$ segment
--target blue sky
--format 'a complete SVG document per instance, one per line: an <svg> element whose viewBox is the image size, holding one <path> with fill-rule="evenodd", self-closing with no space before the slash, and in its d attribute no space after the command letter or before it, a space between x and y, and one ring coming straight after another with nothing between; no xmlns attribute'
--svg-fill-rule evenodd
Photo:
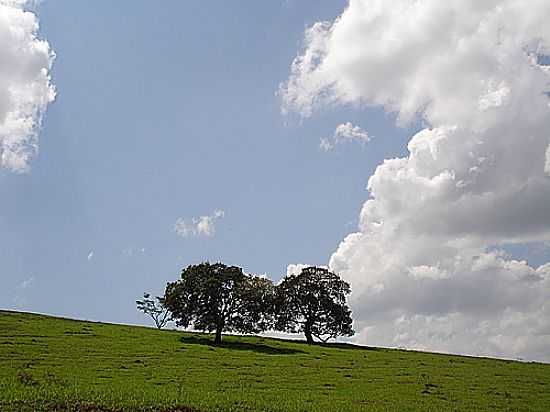
<svg viewBox="0 0 550 412"><path fill-rule="evenodd" d="M277 280L294 264L327 265L353 285L349 301L353 312L356 343L550 361L550 107L548 103L550 76L549 2L537 2L527 9L522 0L487 2L456 0L312 0L187 2L50 0L0 0L0 307L106 321L147 324L148 320L135 310L135 301L143 292L162 293L165 283L176 279L184 266L205 260L222 261Z"/></svg>
<svg viewBox="0 0 550 412"><path fill-rule="evenodd" d="M344 1L235 2L165 2L139 1L125 2L47 1L39 5L40 37L47 39L57 55L51 77L59 95L48 110L40 137L40 149L25 175L3 172L0 178L1 204L0 257L5 280L0 296L1 307L120 322L147 322L135 309L134 300L144 291L161 292L166 282L177 278L182 267L206 259L241 265L245 270L280 279L289 263L302 262L325 264L341 239L356 227L359 208L367 197L366 182L380 158L402 153L407 132L393 127L392 118L380 110L367 111L350 108L330 108L313 119L281 115L281 99L276 94L280 84L287 79L290 63L300 50L305 27L320 19L334 19L344 6ZM367 147L350 142L327 154L319 149L319 138L331 136L336 125L346 120L365 126L374 137ZM210 214L220 208L226 215L216 223L216 236L181 238L172 230L176 220ZM20 284L31 279L24 290Z"/></svg>

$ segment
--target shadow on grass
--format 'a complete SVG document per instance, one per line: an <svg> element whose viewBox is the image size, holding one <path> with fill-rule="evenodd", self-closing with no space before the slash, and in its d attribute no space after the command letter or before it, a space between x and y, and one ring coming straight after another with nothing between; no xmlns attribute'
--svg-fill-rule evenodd
<svg viewBox="0 0 550 412"><path fill-rule="evenodd" d="M333 348L346 350L367 351L384 351L388 349L382 348L378 347L370 346L359 345L350 343L336 342L322 342L316 341L312 344L308 344L305 340L292 339L278 338L267 338L270 339L276 339L277 341L289 343L295 345L303 345L304 347L311 348L319 347L328 348Z"/></svg>
<svg viewBox="0 0 550 412"><path fill-rule="evenodd" d="M239 341L222 341L222 343L218 345L214 345L211 338L200 336L182 336L179 341L185 344L202 345L217 348L221 348L233 350L243 350L252 351L265 354L274 355L288 355L302 353L306 352L297 349L285 348L279 348L266 345L261 343L255 344Z"/></svg>
<svg viewBox="0 0 550 412"><path fill-rule="evenodd" d="M333 342L335 343L315 343L316 346L319 346L329 348L334 348L347 350L370 351L382 351L385 349L381 348L368 346L364 346L347 343L339 343Z"/></svg>

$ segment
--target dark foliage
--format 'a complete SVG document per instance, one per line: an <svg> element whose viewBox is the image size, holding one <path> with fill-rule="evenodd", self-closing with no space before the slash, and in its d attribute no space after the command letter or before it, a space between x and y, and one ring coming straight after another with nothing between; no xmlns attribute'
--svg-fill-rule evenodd
<svg viewBox="0 0 550 412"><path fill-rule="evenodd" d="M241 268L234 266L227 266L221 263L210 264L206 262L196 265L190 265L182 271L180 280L168 284L165 293L164 302L179 326L187 327L191 325L198 330L216 332L214 343L221 344L221 334L225 331L233 331L243 333L257 333L271 328L273 324L273 306L274 288L271 281L255 276L244 274Z"/></svg>
<svg viewBox="0 0 550 412"><path fill-rule="evenodd" d="M351 311L346 302L346 296L351 292L350 285L328 269L316 267L309 267L302 270L300 274L287 276L277 287L276 300L276 308L277 316L276 329L293 333L303 332L309 344L314 342L314 337L324 342L339 336L353 336Z"/></svg>
<svg viewBox="0 0 550 412"><path fill-rule="evenodd" d="M153 320L157 328L160 329L166 325L171 319L170 314L168 310L164 304L164 298L160 297L157 297L153 299L149 293L143 293L143 300L137 300L136 302L138 310L150 316Z"/></svg>

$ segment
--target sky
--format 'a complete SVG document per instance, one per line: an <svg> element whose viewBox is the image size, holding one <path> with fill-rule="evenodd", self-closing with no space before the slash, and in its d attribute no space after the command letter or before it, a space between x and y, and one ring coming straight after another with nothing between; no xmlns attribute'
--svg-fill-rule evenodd
<svg viewBox="0 0 550 412"><path fill-rule="evenodd" d="M543 17L550 14L549 2L534 0L527 9L522 1L352 0L211 1L195 2L166 1L0 0L0 308L122 323L149 324L135 309L135 300L145 291L161 295L166 282L177 279L183 266L207 260L239 265L248 273L265 274L275 281L302 264L327 265L352 284L350 302L357 332L354 343L544 361L550 361L550 118L550 30Z"/></svg>

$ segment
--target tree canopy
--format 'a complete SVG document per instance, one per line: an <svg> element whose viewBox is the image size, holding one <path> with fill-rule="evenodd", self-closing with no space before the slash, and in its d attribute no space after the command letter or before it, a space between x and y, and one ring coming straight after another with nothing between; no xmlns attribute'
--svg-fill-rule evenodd
<svg viewBox="0 0 550 412"><path fill-rule="evenodd" d="M167 284L164 297L154 300L146 293L142 301L137 301L138 309L150 315L159 329L169 320L174 320L178 326L204 331L215 332L214 344L221 344L222 332L257 333L268 330L274 330L293 333L304 333L308 343L314 343L314 339L325 342L332 338L353 335L351 311L345 299L351 291L350 285L336 274L325 268L312 266L304 269L298 274L286 276L276 287L268 278L244 273L240 267L216 263L203 262L183 269L179 280Z"/></svg>
<svg viewBox="0 0 550 412"><path fill-rule="evenodd" d="M303 269L299 275L286 276L277 287L276 298L276 306L277 316L276 329L293 333L303 332L308 343L314 343L314 337L324 342L331 338L339 336L352 336L354 332L352 326L351 311L346 302L346 296L351 292L350 285L333 272L321 267L310 267Z"/></svg>
<svg viewBox="0 0 550 412"><path fill-rule="evenodd" d="M220 344L223 331L234 331L244 333L258 333L273 326L273 301L274 291L272 282L267 279L245 274L238 266L227 266L221 263L211 264L207 262L196 265L190 265L182 271L180 280L168 284L165 291L164 303L169 309L178 326L188 327L191 325L196 329L210 332L215 331L214 344Z"/></svg>
<svg viewBox="0 0 550 412"><path fill-rule="evenodd" d="M136 302L138 310L150 316L153 320L155 324L158 329L162 329L171 319L170 312L164 304L164 298L160 297L151 298L151 295L148 293L143 293L143 300L137 300Z"/></svg>

